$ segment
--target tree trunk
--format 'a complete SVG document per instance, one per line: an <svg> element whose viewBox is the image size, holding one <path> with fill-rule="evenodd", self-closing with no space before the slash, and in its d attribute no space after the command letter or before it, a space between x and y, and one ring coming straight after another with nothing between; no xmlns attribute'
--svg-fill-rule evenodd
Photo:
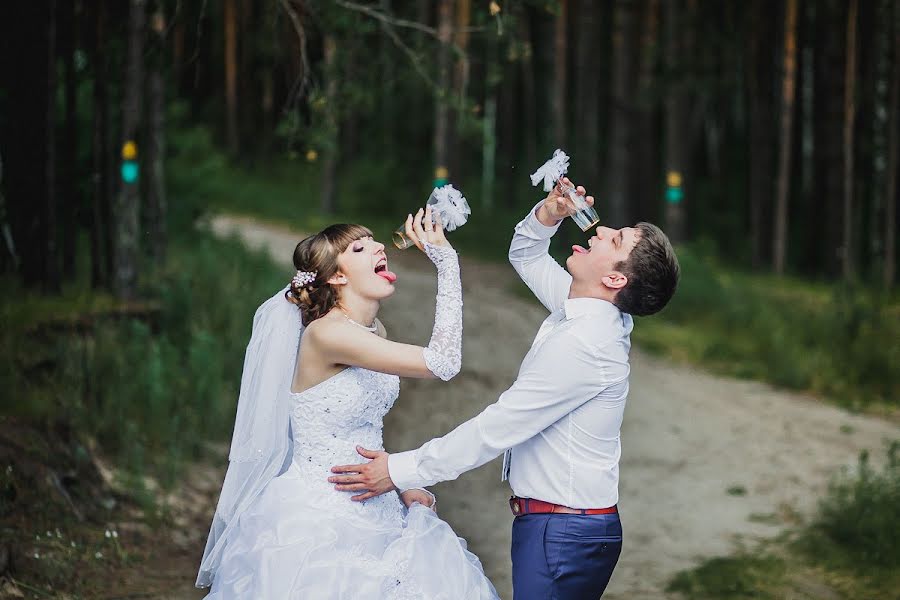
<svg viewBox="0 0 900 600"><path fill-rule="evenodd" d="M45 195L47 222L44 289L51 292L58 292L60 287L59 226L59 203L57 177L56 116L57 68L57 51L56 38L58 23L57 15L59 10L57 0L50 0L49 7L47 55L44 59L48 62L47 69L46 93L47 99L45 117L46 131Z"/></svg>
<svg viewBox="0 0 900 600"><path fill-rule="evenodd" d="M274 75L276 59L271 47L267 47L267 51L263 52L261 58L261 81L262 89L259 97L263 131L262 140L262 154L266 157L272 150L276 122L275 107L275 82ZM263 7L262 20L264 24L264 30L269 39L276 39L278 32L277 7L273 4L268 4Z"/></svg>
<svg viewBox="0 0 900 600"><path fill-rule="evenodd" d="M0 95L3 111L15 118L0 118L0 150L3 154L4 202L10 224L10 237L3 243L13 254L12 265L17 263L25 285L32 288L52 288L56 283L51 280L48 268L52 261L48 256L53 195L52 149L47 145L53 143L50 115L55 95L53 72L54 50L53 15L55 0L36 0L31 2L3 4L0 22L0 66L2 70L1 88L12 90L16 93Z"/></svg>
<svg viewBox="0 0 900 600"><path fill-rule="evenodd" d="M565 136L574 144L574 151L580 160L577 175L577 183L583 185L589 190L595 190L599 184L600 173L599 156L599 112L600 78L597 72L597 64L601 58L597 43L599 24L599 5L591 0L581 0L578 6L578 16L575 31L576 76L574 81L575 101L574 105L578 123L578 134Z"/></svg>
<svg viewBox="0 0 900 600"><path fill-rule="evenodd" d="M384 75L380 78L379 112L381 136L381 144L386 154L393 155L394 140L397 133L394 121L394 88L395 66L390 57L393 44L387 32L389 28L387 24L382 22L380 25L382 33L379 40L380 65ZM380 0L380 9L387 14L391 14L392 6L392 0Z"/></svg>
<svg viewBox="0 0 900 600"><path fill-rule="evenodd" d="M894 285L896 273L897 206L900 199L897 192L897 176L900 165L898 161L898 135L900 128L898 121L898 112L900 112L900 9L895 3L892 7L890 33L892 38L893 50L890 84L890 98L888 108L889 112L887 176L884 199L885 205L883 282L885 289L890 290Z"/></svg>
<svg viewBox="0 0 900 600"><path fill-rule="evenodd" d="M179 96L187 90L184 84L184 74L186 63L185 47L186 29L186 10L182 7L178 7L180 8L173 16L172 49L172 79L175 95Z"/></svg>
<svg viewBox="0 0 900 600"><path fill-rule="evenodd" d="M338 77L336 59L337 48L335 39L331 34L326 34L323 39L323 56L326 84L326 93L324 113L327 139L322 168L321 199L320 204L323 214L330 215L336 213L336 170L339 152L340 133L335 112L338 93Z"/></svg>
<svg viewBox="0 0 900 600"><path fill-rule="evenodd" d="M499 41L492 31L486 40L485 87L484 115L482 125L482 202L485 209L489 211L493 208L494 202L495 161L496 156L497 90L501 76L498 62L498 49Z"/></svg>
<svg viewBox="0 0 900 600"><path fill-rule="evenodd" d="M684 175L688 157L685 144L688 134L688 119L689 111L683 74L685 58L681 41L682 33L679 28L686 23L682 16L684 6L680 0L669 0L665 5L665 66L667 85L665 93L665 150L664 165L667 179L677 178L682 188L686 186ZM684 200L674 197L666 199L665 221L668 237L676 244L684 241L685 231Z"/></svg>
<svg viewBox="0 0 900 600"><path fill-rule="evenodd" d="M659 203L657 199L660 187L657 117L659 109L656 79L659 37L659 0L648 0L644 6L644 13L642 19L638 84L635 104L636 114L635 156L629 175L630 186L633 191L634 210L632 216L636 213L643 219L657 220Z"/></svg>
<svg viewBox="0 0 900 600"><path fill-rule="evenodd" d="M755 0L751 6L750 45L746 71L749 109L748 129L749 145L749 201L751 260L753 268L760 269L766 261L769 225L768 221L771 211L773 192L773 169L774 123L772 58L771 49L774 43L773 23L768 14L768 3L763 0Z"/></svg>
<svg viewBox="0 0 900 600"><path fill-rule="evenodd" d="M45 165L45 177L47 212L47 243L44 289L51 292L59 292L60 279L59 232L59 187L57 183L56 114L56 36L59 8L56 0L50 0L50 17L47 24L49 30L47 34L47 111L44 117L47 122L47 161Z"/></svg>
<svg viewBox="0 0 900 600"><path fill-rule="evenodd" d="M93 289L110 287L111 268L111 246L109 242L110 190L108 163L108 157L110 153L107 60L105 53L106 45L106 0L97 0L95 7L95 25L91 59L93 70L92 152L91 203L91 280Z"/></svg>
<svg viewBox="0 0 900 600"><path fill-rule="evenodd" d="M521 77L521 62L523 58L523 44L514 42L511 45L508 41L501 44L499 63L502 80L498 87L497 134L498 139L497 144L501 178L515 176L515 172L511 172L522 157L521 140L523 139L522 122L523 117L519 105L522 94L520 87ZM515 208L516 204L515 194L504 194L503 198L505 207ZM504 55L503 48L505 44L508 52ZM516 17L521 20L521 10Z"/></svg>
<svg viewBox="0 0 900 600"><path fill-rule="evenodd" d="M776 206L773 243L773 267L777 275L782 275L785 269L788 219L788 206L790 189L793 121L795 99L796 69L797 0L786 0L785 34L784 39L782 102L781 106L779 167L776 196Z"/></svg>
<svg viewBox="0 0 900 600"><path fill-rule="evenodd" d="M800 157L798 166L795 170L800 172L800 203L794 212L804 215L803 235L799 238L803 245L799 252L803 274L814 274L819 270L815 249L816 243L821 235L821 212L818 199L815 194L815 183L819 169L815 162L815 67L814 52L816 32L816 11L813 3L803 2L800 5L798 48L798 83L797 92L798 102L796 127Z"/></svg>
<svg viewBox="0 0 900 600"><path fill-rule="evenodd" d="M448 94L450 87L450 43L452 32L453 0L439 0L438 7L438 36L440 43L438 51L438 87L435 105L435 130L433 142L435 167L434 174L435 182L446 181L449 177L448 165L449 143L449 115Z"/></svg>
<svg viewBox="0 0 900 600"><path fill-rule="evenodd" d="M119 299L133 299L136 293L138 252L139 248L139 228L140 186L138 180L131 183L122 181L114 210L114 292ZM137 136L142 112L143 54L143 42L145 22L145 0L131 0L129 11L127 64L125 77L124 96L122 107L122 143L132 142L137 143Z"/></svg>
<svg viewBox="0 0 900 600"><path fill-rule="evenodd" d="M75 274L76 238L78 231L78 213L81 202L76 181L77 165L77 88L75 68L75 20L74 3L63 1L60 5L59 24L59 54L63 60L64 74L64 122L62 139L60 143L59 180L59 194L62 276L65 281L73 281Z"/></svg>
<svg viewBox="0 0 900 600"><path fill-rule="evenodd" d="M818 175L816 182L816 196L822 204L820 225L816 228L819 253L818 263L829 276L839 275L842 255L842 148L841 144L842 102L844 95L844 81L840 70L834 66L844 63L842 36L846 18L841 1L831 0L821 3L817 8L818 25L816 29L815 66L815 115L814 152Z"/></svg>
<svg viewBox="0 0 900 600"><path fill-rule="evenodd" d="M609 218L607 222L610 226L620 227L625 225L629 217L628 202L631 190L628 185L628 178L634 158L632 145L634 134L634 113L632 109L637 79L637 27L636 2L632 0L617 0L614 5L613 27L612 84L612 100L609 113L610 125L610 146L607 173L607 198L609 205Z"/></svg>
<svg viewBox="0 0 900 600"><path fill-rule="evenodd" d="M531 13L528 7L524 5L521 16L519 37L524 43L521 63L522 85L522 101L523 119L521 124L525 149L525 161L529 168L537 168L537 148L538 126L536 114L536 94L534 72L534 49L531 37L531 27L530 23Z"/></svg>
<svg viewBox="0 0 900 600"><path fill-rule="evenodd" d="M854 185L854 125L856 112L855 105L856 81L856 25L858 10L858 0L850 0L847 25L844 103L843 152L844 169L843 208L843 238L842 273L845 280L850 280L855 276L854 269L853 229L854 215L853 211Z"/></svg>
<svg viewBox="0 0 900 600"><path fill-rule="evenodd" d="M226 134L228 149L232 156L237 156L239 149L238 114L237 79L237 11L236 0L224 0L223 9L224 31L225 90L226 110Z"/></svg>
<svg viewBox="0 0 900 600"><path fill-rule="evenodd" d="M153 17L153 30L155 37L157 55L153 58L148 79L149 122L147 146L147 156L148 176L146 217L148 228L150 253L156 265L161 265L165 262L167 238L166 218L167 208L165 182L165 80L162 71L164 62L166 43L166 22L161 3L159 3Z"/></svg>
<svg viewBox="0 0 900 600"><path fill-rule="evenodd" d="M453 77L452 103L453 108L449 116L448 138L449 154L449 168L458 182L463 176L462 169L464 165L462 158L460 132L463 131L462 120L467 117L463 112L467 95L469 80L469 63L466 57L456 55ZM464 53L468 51L469 35L468 29L471 24L471 0L456 0L455 22L453 40L456 46ZM485 44L490 45L491 41L485 40ZM486 73L491 67L486 64ZM488 109L485 105L485 118ZM493 102L497 103L495 94ZM489 36L495 35L489 32Z"/></svg>
<svg viewBox="0 0 900 600"><path fill-rule="evenodd" d="M552 127L551 138L556 146L562 148L569 138L567 129L566 110L565 100L568 96L567 89L567 20L568 4L567 0L559 0L559 11L554 20L554 63L553 67L554 81L551 93L552 119Z"/></svg>

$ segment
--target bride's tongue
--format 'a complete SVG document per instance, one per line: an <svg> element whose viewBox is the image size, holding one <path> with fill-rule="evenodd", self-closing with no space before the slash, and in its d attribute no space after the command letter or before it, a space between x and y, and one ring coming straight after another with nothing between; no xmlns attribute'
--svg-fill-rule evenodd
<svg viewBox="0 0 900 600"><path fill-rule="evenodd" d="M588 250L583 247L579 245L573 245L572 248L575 253L580 254L587 254Z"/></svg>
<svg viewBox="0 0 900 600"><path fill-rule="evenodd" d="M393 283L397 281L397 275L394 273L385 269L380 271L376 272L377 275L383 278L389 282L389 283Z"/></svg>

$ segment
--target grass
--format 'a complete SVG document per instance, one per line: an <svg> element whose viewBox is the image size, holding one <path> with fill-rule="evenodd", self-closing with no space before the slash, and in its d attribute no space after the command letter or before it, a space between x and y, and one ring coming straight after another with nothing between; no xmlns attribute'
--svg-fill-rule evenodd
<svg viewBox="0 0 900 600"><path fill-rule="evenodd" d="M688 600L724 600L797 598L815 600L837 598L884 600L900 598L900 518L900 439L889 446L885 465L879 471L872 467L867 454L862 454L856 470L844 470L833 480L814 520L807 526L790 531L780 539L762 544L754 551L743 550L733 556L711 558L693 569L680 572L669 582L668 591L677 592ZM750 519L769 522L769 515L754 515Z"/></svg>
<svg viewBox="0 0 900 600"><path fill-rule="evenodd" d="M237 241L221 241L199 232L175 240L169 263L143 288L142 295L154 309L145 316L118 319L101 317L117 304L105 294L94 295L76 283L57 298L41 298L18 289L14 281L5 282L12 292L0 297L0 316L5 324L0 335L0 383L4 390L4 414L71 424L76 430L96 440L128 470L142 474L146 469L173 482L182 461L197 456L206 440L226 437L233 414L243 355L253 312L260 301L277 289L286 276L263 256L247 252ZM70 328L60 324L92 314L102 315L82 327Z"/></svg>
<svg viewBox="0 0 900 600"><path fill-rule="evenodd" d="M683 272L678 291L669 306L657 317L640 319L634 330L634 339L644 348L678 361L700 365L722 374L766 381L782 387L816 393L851 408L896 407L900 398L900 371L894 367L900 363L900 304L895 299L861 287L851 288L804 282L788 278L740 273L729 269L695 247L688 246L678 250Z"/></svg>

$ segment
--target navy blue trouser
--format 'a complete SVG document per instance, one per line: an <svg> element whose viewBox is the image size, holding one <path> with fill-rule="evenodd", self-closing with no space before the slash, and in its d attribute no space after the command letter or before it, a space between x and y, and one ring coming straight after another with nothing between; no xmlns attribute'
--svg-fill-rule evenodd
<svg viewBox="0 0 900 600"><path fill-rule="evenodd" d="M607 586L620 554L622 545L622 528L618 513L599 515L531 514L515 517L512 531L512 551L514 600L598 600Z"/></svg>

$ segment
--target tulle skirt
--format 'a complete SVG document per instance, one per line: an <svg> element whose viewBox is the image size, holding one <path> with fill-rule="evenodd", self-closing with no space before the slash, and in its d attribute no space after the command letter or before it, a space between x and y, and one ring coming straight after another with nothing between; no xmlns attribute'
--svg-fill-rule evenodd
<svg viewBox="0 0 900 600"><path fill-rule="evenodd" d="M235 534L224 550L223 557L206 600L368 599L416 599L476 600L498 598L496 591L484 574L479 559L466 549L466 542L431 510L415 503L408 512L394 492L362 503L350 502L349 494L337 492L321 477L310 477L293 464L284 474L272 480L252 505L240 516Z"/></svg>

